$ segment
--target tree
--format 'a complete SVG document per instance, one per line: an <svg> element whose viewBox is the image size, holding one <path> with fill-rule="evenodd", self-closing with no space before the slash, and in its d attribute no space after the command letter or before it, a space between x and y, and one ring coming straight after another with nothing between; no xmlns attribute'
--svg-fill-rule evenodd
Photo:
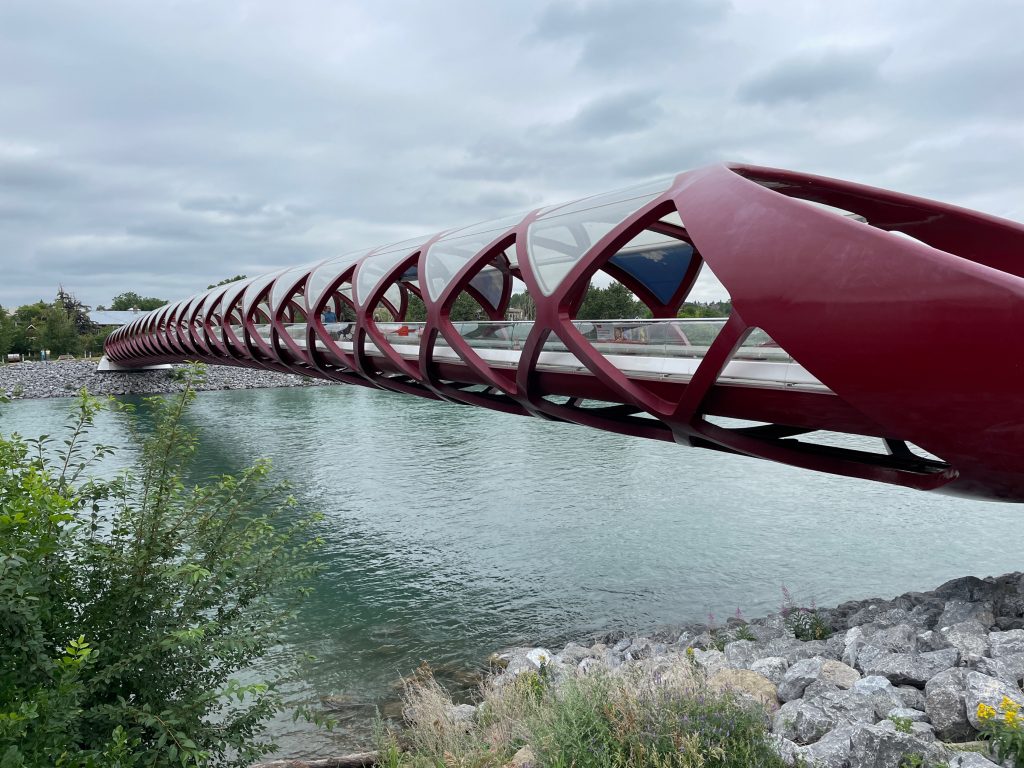
<svg viewBox="0 0 1024 768"><path fill-rule="evenodd" d="M619 282L613 282L605 288L599 288L591 284L577 314L577 319L584 320L607 319L630 319L649 316L649 312L643 302L639 301L629 289Z"/></svg>
<svg viewBox="0 0 1024 768"><path fill-rule="evenodd" d="M147 400L153 427L149 437L139 437L136 463L125 475L104 482L85 478L94 462L113 453L110 447L89 445L89 430L105 403L82 392L64 440L0 438L0 625L6 634L0 650L0 762L4 767L57 765L69 768L176 768L247 765L273 747L260 737L267 719L284 707L274 684L241 684L233 678L280 640L280 631L316 570L312 556L320 541L309 534L317 516L300 512L284 486L269 482L269 465L263 461L236 475L211 478L200 486L185 482L198 440L182 423L198 372L189 371L181 395Z"/></svg>
<svg viewBox="0 0 1024 768"><path fill-rule="evenodd" d="M534 320L536 317L536 304L533 298L527 290L521 292L512 294L509 301L509 308L518 309L523 312L523 318L527 320Z"/></svg>
<svg viewBox="0 0 1024 768"><path fill-rule="evenodd" d="M0 357L6 360L6 355L11 352L16 330L13 318L7 311L0 307Z"/></svg>
<svg viewBox="0 0 1024 768"><path fill-rule="evenodd" d="M701 318L712 317L716 318L727 317L731 314L732 307L731 301L706 302L686 302L682 305L677 313L677 317L684 318Z"/></svg>
<svg viewBox="0 0 1024 768"><path fill-rule="evenodd" d="M235 282L241 280L246 279L247 275L243 274L240 274L233 277L224 279L214 284L208 285L207 288L208 290Z"/></svg>
<svg viewBox="0 0 1024 768"><path fill-rule="evenodd" d="M58 293L53 306L62 308L72 322L78 334L82 335L90 333L98 327L89 318L88 314L90 308L77 299L74 295L64 290L63 286L59 286Z"/></svg>
<svg viewBox="0 0 1024 768"><path fill-rule="evenodd" d="M39 337L42 348L49 350L52 355L57 356L64 354L76 355L81 353L81 338L72 318L61 304L55 303L47 311L41 332Z"/></svg>
<svg viewBox="0 0 1024 768"><path fill-rule="evenodd" d="M475 299L467 293L463 292L455 300L451 308L450 317L453 322L469 322L484 319L484 312ZM426 318L426 307L422 300L414 294L410 293L408 306L405 318L407 322L424 322Z"/></svg>
<svg viewBox="0 0 1024 768"><path fill-rule="evenodd" d="M19 307L13 314L14 327L11 345L11 351L27 356L34 356L40 348L40 336L50 305L40 301L35 303Z"/></svg>
<svg viewBox="0 0 1024 768"><path fill-rule="evenodd" d="M137 309L144 311L150 311L167 304L167 300L153 297L143 297L136 293L130 291L118 295L114 297L109 308L114 311L126 311Z"/></svg>

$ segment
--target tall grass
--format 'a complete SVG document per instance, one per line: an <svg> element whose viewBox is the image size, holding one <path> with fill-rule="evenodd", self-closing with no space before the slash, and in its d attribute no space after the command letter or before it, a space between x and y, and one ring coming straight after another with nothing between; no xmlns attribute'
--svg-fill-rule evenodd
<svg viewBox="0 0 1024 768"><path fill-rule="evenodd" d="M484 686L475 718L461 722L451 716L452 702L445 689L423 670L407 686L405 694L408 727L400 733L382 730L379 737L383 767L392 768L497 768L505 766L520 747L531 746L538 768L697 768L781 768L784 764L770 744L764 710L731 694L710 692L685 658L674 664L641 664L619 674L595 672L583 677L568 676L556 685L546 670L523 674L502 687Z"/></svg>

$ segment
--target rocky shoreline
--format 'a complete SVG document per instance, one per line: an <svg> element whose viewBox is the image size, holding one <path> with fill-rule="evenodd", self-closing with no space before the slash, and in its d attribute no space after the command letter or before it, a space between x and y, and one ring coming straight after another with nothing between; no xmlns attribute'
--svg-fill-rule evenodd
<svg viewBox="0 0 1024 768"><path fill-rule="evenodd" d="M47 362L26 362L0 366L0 393L12 399L36 399L75 396L83 386L93 395L139 395L172 393L182 390L169 369L134 372L96 372L98 359ZM200 391L331 385L329 381L270 371L229 366L207 365L204 381L194 387Z"/></svg>
<svg viewBox="0 0 1024 768"><path fill-rule="evenodd" d="M986 706L1001 719L1000 705L1024 706L1024 573L1014 573L994 578L965 577L948 582L930 592L911 592L893 599L852 601L831 609L811 609L791 606L784 612L746 622L733 618L723 629L699 624L639 637L611 634L591 643L569 643L557 654L542 648L514 648L495 655L491 661L504 669L491 683L501 687L520 674L542 670L556 680L601 671L618 675L639 668L668 676L675 665L690 665L702 674L712 689L729 689L764 706L779 753L789 764L838 768L990 768L999 764L979 738ZM469 709L461 710L458 717L472 717ZM1012 757L1002 765L1013 767Z"/></svg>

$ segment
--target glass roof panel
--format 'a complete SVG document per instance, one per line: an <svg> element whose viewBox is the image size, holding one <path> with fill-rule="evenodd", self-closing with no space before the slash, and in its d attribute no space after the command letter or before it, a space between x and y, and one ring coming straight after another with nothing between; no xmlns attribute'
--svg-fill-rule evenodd
<svg viewBox="0 0 1024 768"><path fill-rule="evenodd" d="M310 272L324 262L318 261L291 269L282 274L275 282L271 291L270 304L272 312L276 313L281 303L305 274Z"/></svg>
<svg viewBox="0 0 1024 768"><path fill-rule="evenodd" d="M355 295L360 304L365 303L367 299L379 285L382 280L399 264L415 252L420 245L425 242L426 238L420 238L399 244L394 249L372 254L362 261L356 271Z"/></svg>
<svg viewBox="0 0 1024 768"><path fill-rule="evenodd" d="M497 309L501 300L504 284L504 274L494 266L488 265L483 268L469 283L482 295L492 308Z"/></svg>
<svg viewBox="0 0 1024 768"><path fill-rule="evenodd" d="M245 289L242 300L243 316L248 316L259 296L269 284L286 270L280 270L275 272L269 273L255 277Z"/></svg>
<svg viewBox="0 0 1024 768"><path fill-rule="evenodd" d="M401 306L402 290L398 283L394 283L389 286L385 293L385 297L397 311Z"/></svg>
<svg viewBox="0 0 1024 768"><path fill-rule="evenodd" d="M311 313L314 308L323 298L323 294L330 284L336 280L339 276L360 258L368 253L369 249L360 249L360 250L347 253L324 262L314 270L307 281L305 292L306 310Z"/></svg>
<svg viewBox="0 0 1024 768"><path fill-rule="evenodd" d="M425 281L430 297L437 300L459 271L488 245L521 222L525 214L516 215L480 223L456 231L436 242L428 249L425 260Z"/></svg>
<svg viewBox="0 0 1024 768"><path fill-rule="evenodd" d="M221 302L220 313L222 317L227 317L233 305L237 303L238 299L248 285L252 282L253 278L248 278L229 285L228 289L223 296Z"/></svg>
<svg viewBox="0 0 1024 768"><path fill-rule="evenodd" d="M553 210L529 225L527 241L527 253L544 295L551 295L575 266L597 241L638 210L669 188L672 177L626 190L585 199Z"/></svg>

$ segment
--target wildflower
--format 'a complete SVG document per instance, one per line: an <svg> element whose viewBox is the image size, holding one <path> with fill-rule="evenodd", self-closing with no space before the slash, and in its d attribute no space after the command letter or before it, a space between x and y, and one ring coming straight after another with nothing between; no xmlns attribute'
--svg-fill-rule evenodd
<svg viewBox="0 0 1024 768"><path fill-rule="evenodd" d="M1007 713L1011 712L1015 714L1019 712L1020 708L1020 705L1011 700L1006 696L1004 696L1000 705L1000 709Z"/></svg>
<svg viewBox="0 0 1024 768"><path fill-rule="evenodd" d="M997 713L995 709L989 705L988 705L983 702L979 702L976 712L977 718L982 721L986 721L995 717Z"/></svg>
<svg viewBox="0 0 1024 768"><path fill-rule="evenodd" d="M1004 721L1006 725L1012 726L1016 726L1020 722L1020 718L1017 711L1009 709L1004 712Z"/></svg>

